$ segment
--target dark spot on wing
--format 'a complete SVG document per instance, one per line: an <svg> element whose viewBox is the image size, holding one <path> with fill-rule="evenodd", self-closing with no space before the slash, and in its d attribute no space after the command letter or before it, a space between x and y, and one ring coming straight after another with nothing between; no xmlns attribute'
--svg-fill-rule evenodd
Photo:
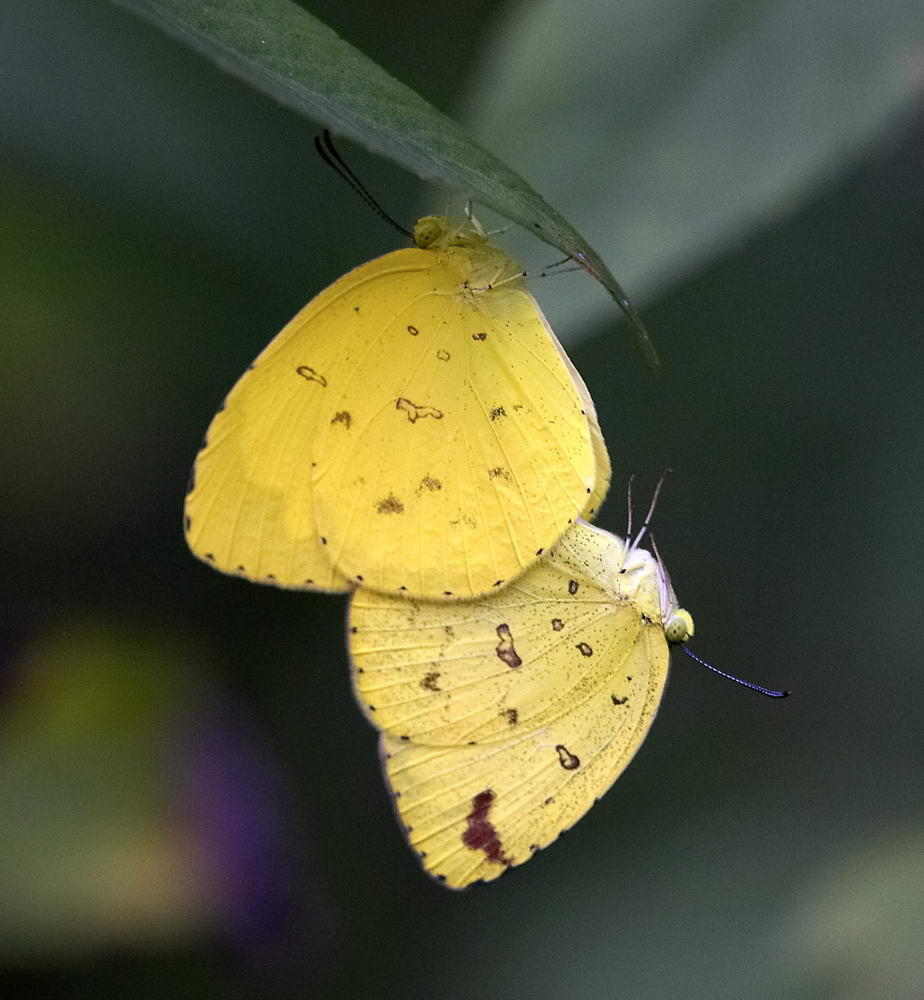
<svg viewBox="0 0 924 1000"><path fill-rule="evenodd" d="M191 518L188 514L184 516L184 527L187 534L190 530L191 526Z"/></svg>
<svg viewBox="0 0 924 1000"><path fill-rule="evenodd" d="M566 770L574 770L578 768L580 764L580 759L575 755L570 753L564 745L559 744L554 748L558 754L560 765Z"/></svg>
<svg viewBox="0 0 924 1000"><path fill-rule="evenodd" d="M490 418L493 422L499 418L507 415L503 406L498 406L491 409L490 414Z"/></svg>
<svg viewBox="0 0 924 1000"><path fill-rule="evenodd" d="M551 622L552 628L556 631L560 631L563 629L564 625L563 621L558 618L554 618Z"/></svg>
<svg viewBox="0 0 924 1000"><path fill-rule="evenodd" d="M312 368L308 366L300 366L296 368L296 372L308 381L315 381L323 387L327 387L327 381L325 377L317 372Z"/></svg>
<svg viewBox="0 0 924 1000"><path fill-rule="evenodd" d="M404 512L404 505L393 494L389 494L389 496L379 501L376 505L377 512L381 514L399 514Z"/></svg>
<svg viewBox="0 0 924 1000"><path fill-rule="evenodd" d="M419 329L414 326L409 324L407 327L407 332L413 336L417 336L419 333Z"/></svg>
<svg viewBox="0 0 924 1000"><path fill-rule="evenodd" d="M358 631L358 627L356 626L351 626L350 629L351 634L356 634Z"/></svg>
<svg viewBox="0 0 924 1000"><path fill-rule="evenodd" d="M213 554L211 553L204 553L204 558L209 560L210 561L214 562L215 558Z"/></svg>
<svg viewBox="0 0 924 1000"><path fill-rule="evenodd" d="M331 421L331 425L339 423L344 425L346 429L350 428L352 420L351 414L347 411L340 411L335 414Z"/></svg>
<svg viewBox="0 0 924 1000"><path fill-rule="evenodd" d="M653 624L653 621L650 616L649 616L642 612L641 617L644 623L649 625Z"/></svg>
<svg viewBox="0 0 924 1000"><path fill-rule="evenodd" d="M466 818L467 827L462 834L462 843L471 850L483 850L488 861L509 866L510 862L504 855L501 841L493 825L487 817L495 797L493 791L486 789L475 796L472 801L472 810Z"/></svg>
<svg viewBox="0 0 924 1000"><path fill-rule="evenodd" d="M186 488L186 497L195 489L196 479L196 465L194 463L190 470Z"/></svg>
<svg viewBox="0 0 924 1000"><path fill-rule="evenodd" d="M592 655L593 651L591 646L585 642L581 642L576 645L576 648L580 651L583 656L588 657Z"/></svg>
<svg viewBox="0 0 924 1000"><path fill-rule="evenodd" d="M498 579L493 585L493 587L498 587L503 583L503 579Z"/></svg>
<svg viewBox="0 0 924 1000"><path fill-rule="evenodd" d="M442 484L440 480L426 475L420 482L415 492L419 497L424 491L435 492L442 489Z"/></svg>
<svg viewBox="0 0 924 1000"><path fill-rule="evenodd" d="M616 696L611 694L611 698L613 705L621 705L625 704L628 700L627 695L621 698L617 698Z"/></svg>
<svg viewBox="0 0 924 1000"><path fill-rule="evenodd" d="M443 630L447 637L452 638L454 637L454 630L452 625L448 625L443 626Z"/></svg>
<svg viewBox="0 0 924 1000"><path fill-rule="evenodd" d="M518 723L518 710L514 708L509 708L501 711L500 715L507 719L508 724L515 725Z"/></svg>
<svg viewBox="0 0 924 1000"><path fill-rule="evenodd" d="M489 478L495 479L496 478L503 478L509 481L511 478L511 473L503 467L497 466L496 467L489 469Z"/></svg>
<svg viewBox="0 0 924 1000"><path fill-rule="evenodd" d="M447 351L442 349L437 351L436 357L442 361L446 361L450 360L451 354Z"/></svg>
<svg viewBox="0 0 924 1000"><path fill-rule="evenodd" d="M443 419L443 412L433 407L425 405L420 406L403 397L396 400L396 409L405 412L410 422L414 423L419 419L430 417L434 419Z"/></svg>
<svg viewBox="0 0 924 1000"><path fill-rule="evenodd" d="M420 683L420 686L425 689L435 692L442 690L438 686L437 682L440 676L440 673L436 671L429 671L423 678Z"/></svg>
<svg viewBox="0 0 924 1000"><path fill-rule="evenodd" d="M403 741L408 742L411 738L407 735L402 735L398 738Z"/></svg>
<svg viewBox="0 0 924 1000"><path fill-rule="evenodd" d="M501 624L495 629L500 641L496 648L496 655L511 668L518 668L523 662L515 650L513 640L508 624Z"/></svg>
<svg viewBox="0 0 924 1000"><path fill-rule="evenodd" d="M577 581L573 579L569 581L568 588L569 594L573 596L577 593L579 585Z"/></svg>
<svg viewBox="0 0 924 1000"><path fill-rule="evenodd" d="M472 335L472 339L475 341L485 341L487 338L487 332L480 332Z"/></svg>

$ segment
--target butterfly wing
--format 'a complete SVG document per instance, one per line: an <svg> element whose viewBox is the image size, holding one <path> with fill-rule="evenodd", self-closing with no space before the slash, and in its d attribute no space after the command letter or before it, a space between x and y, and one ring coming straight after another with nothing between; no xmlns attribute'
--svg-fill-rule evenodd
<svg viewBox="0 0 924 1000"><path fill-rule="evenodd" d="M417 602L357 591L352 600L349 635L357 698L370 720L382 730L381 749L397 811L426 869L456 888L501 874L508 866L520 864L578 820L619 775L645 737L662 695L667 675L668 649L661 623L643 615L633 601L618 595L618 584L605 586L622 554L622 542L608 534L578 522L543 559L503 590L477 601Z"/></svg>
<svg viewBox="0 0 924 1000"><path fill-rule="evenodd" d="M331 558L346 576L380 591L402 591L427 597L478 595L514 577L557 540L568 525L605 492L609 469L596 420L583 386L548 327L534 299L517 283L474 292L469 285L471 267L461 247L452 252L403 251L419 254L420 266L392 267L386 279L351 289L340 307L364 316L364 337L349 337L350 366L338 388L336 414L322 422L314 478L318 531L329 540Z"/></svg>
<svg viewBox="0 0 924 1000"><path fill-rule="evenodd" d="M516 283L476 292L467 287L472 268L466 252L412 248L385 255L350 272L312 301L273 340L232 390L210 427L196 461L186 504L186 534L192 551L222 571L281 586L338 591L349 589L349 577L379 590L405 590L427 596L475 595L518 573L559 536L570 520L600 504L609 480L609 463L589 396L531 296Z"/></svg>

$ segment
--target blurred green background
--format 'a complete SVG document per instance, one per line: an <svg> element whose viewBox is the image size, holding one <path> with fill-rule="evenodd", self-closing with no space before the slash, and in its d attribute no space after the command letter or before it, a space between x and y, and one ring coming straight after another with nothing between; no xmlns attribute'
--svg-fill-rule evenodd
<svg viewBox="0 0 924 1000"><path fill-rule="evenodd" d="M586 233L640 300L666 369L656 381L631 352L605 296L581 273L534 282L597 404L617 476L600 524L621 531L627 475L649 490L667 465L674 469L657 511L657 536L680 598L697 620L696 650L725 669L794 694L774 704L678 660L656 725L629 771L569 835L496 883L453 895L425 878L401 839L378 771L374 734L353 704L343 643L344 600L263 589L213 573L186 552L179 523L188 468L217 404L251 359L308 298L352 266L396 247L394 237L312 153L314 128L122 10L93 0L13 0L0 8L0 318L4 366L0 436L0 558L5 569L0 661L0 986L11 997L676 997L915 998L924 990L924 828L921 637L924 251L924 24L918 5L804 4L702 3L680 26L668 3L568 4L314 0L310 10L439 106L460 116ZM352 166L400 220L446 207L446 198L380 158L342 142ZM535 242L516 249L535 268L555 255ZM843 105L852 88L881 99ZM766 81L790 81L788 105Z"/></svg>

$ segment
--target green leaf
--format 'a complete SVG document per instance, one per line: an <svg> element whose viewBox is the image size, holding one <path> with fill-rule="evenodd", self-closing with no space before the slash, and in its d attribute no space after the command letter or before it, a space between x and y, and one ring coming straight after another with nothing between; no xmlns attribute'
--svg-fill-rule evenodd
<svg viewBox="0 0 924 1000"><path fill-rule="evenodd" d="M920 3L898 0L694 0L537 0L508 8L492 32L466 98L466 123L501 155L529 167L529 175L569 216L591 220L589 235L638 296L652 297L744 239L748 233L788 212L841 171L899 120L923 90L924 14ZM596 303L563 285L552 325L586 331L594 330Z"/></svg>
<svg viewBox="0 0 924 1000"><path fill-rule="evenodd" d="M540 197L522 178L477 143L461 127L290 0L120 0L118 1L215 60L218 64L297 111L389 157L427 179L440 181L511 219L577 261L605 287L627 317L637 343L651 366L658 370L657 355L634 308L600 257L567 221Z"/></svg>

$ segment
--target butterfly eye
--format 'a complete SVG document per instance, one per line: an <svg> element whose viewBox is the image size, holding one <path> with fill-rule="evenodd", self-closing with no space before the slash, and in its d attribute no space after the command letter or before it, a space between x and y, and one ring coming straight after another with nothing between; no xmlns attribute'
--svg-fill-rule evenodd
<svg viewBox="0 0 924 1000"><path fill-rule="evenodd" d="M671 614L666 623L664 628L666 640L670 643L682 643L691 637L692 633L692 622L688 613L682 610L678 610Z"/></svg>

